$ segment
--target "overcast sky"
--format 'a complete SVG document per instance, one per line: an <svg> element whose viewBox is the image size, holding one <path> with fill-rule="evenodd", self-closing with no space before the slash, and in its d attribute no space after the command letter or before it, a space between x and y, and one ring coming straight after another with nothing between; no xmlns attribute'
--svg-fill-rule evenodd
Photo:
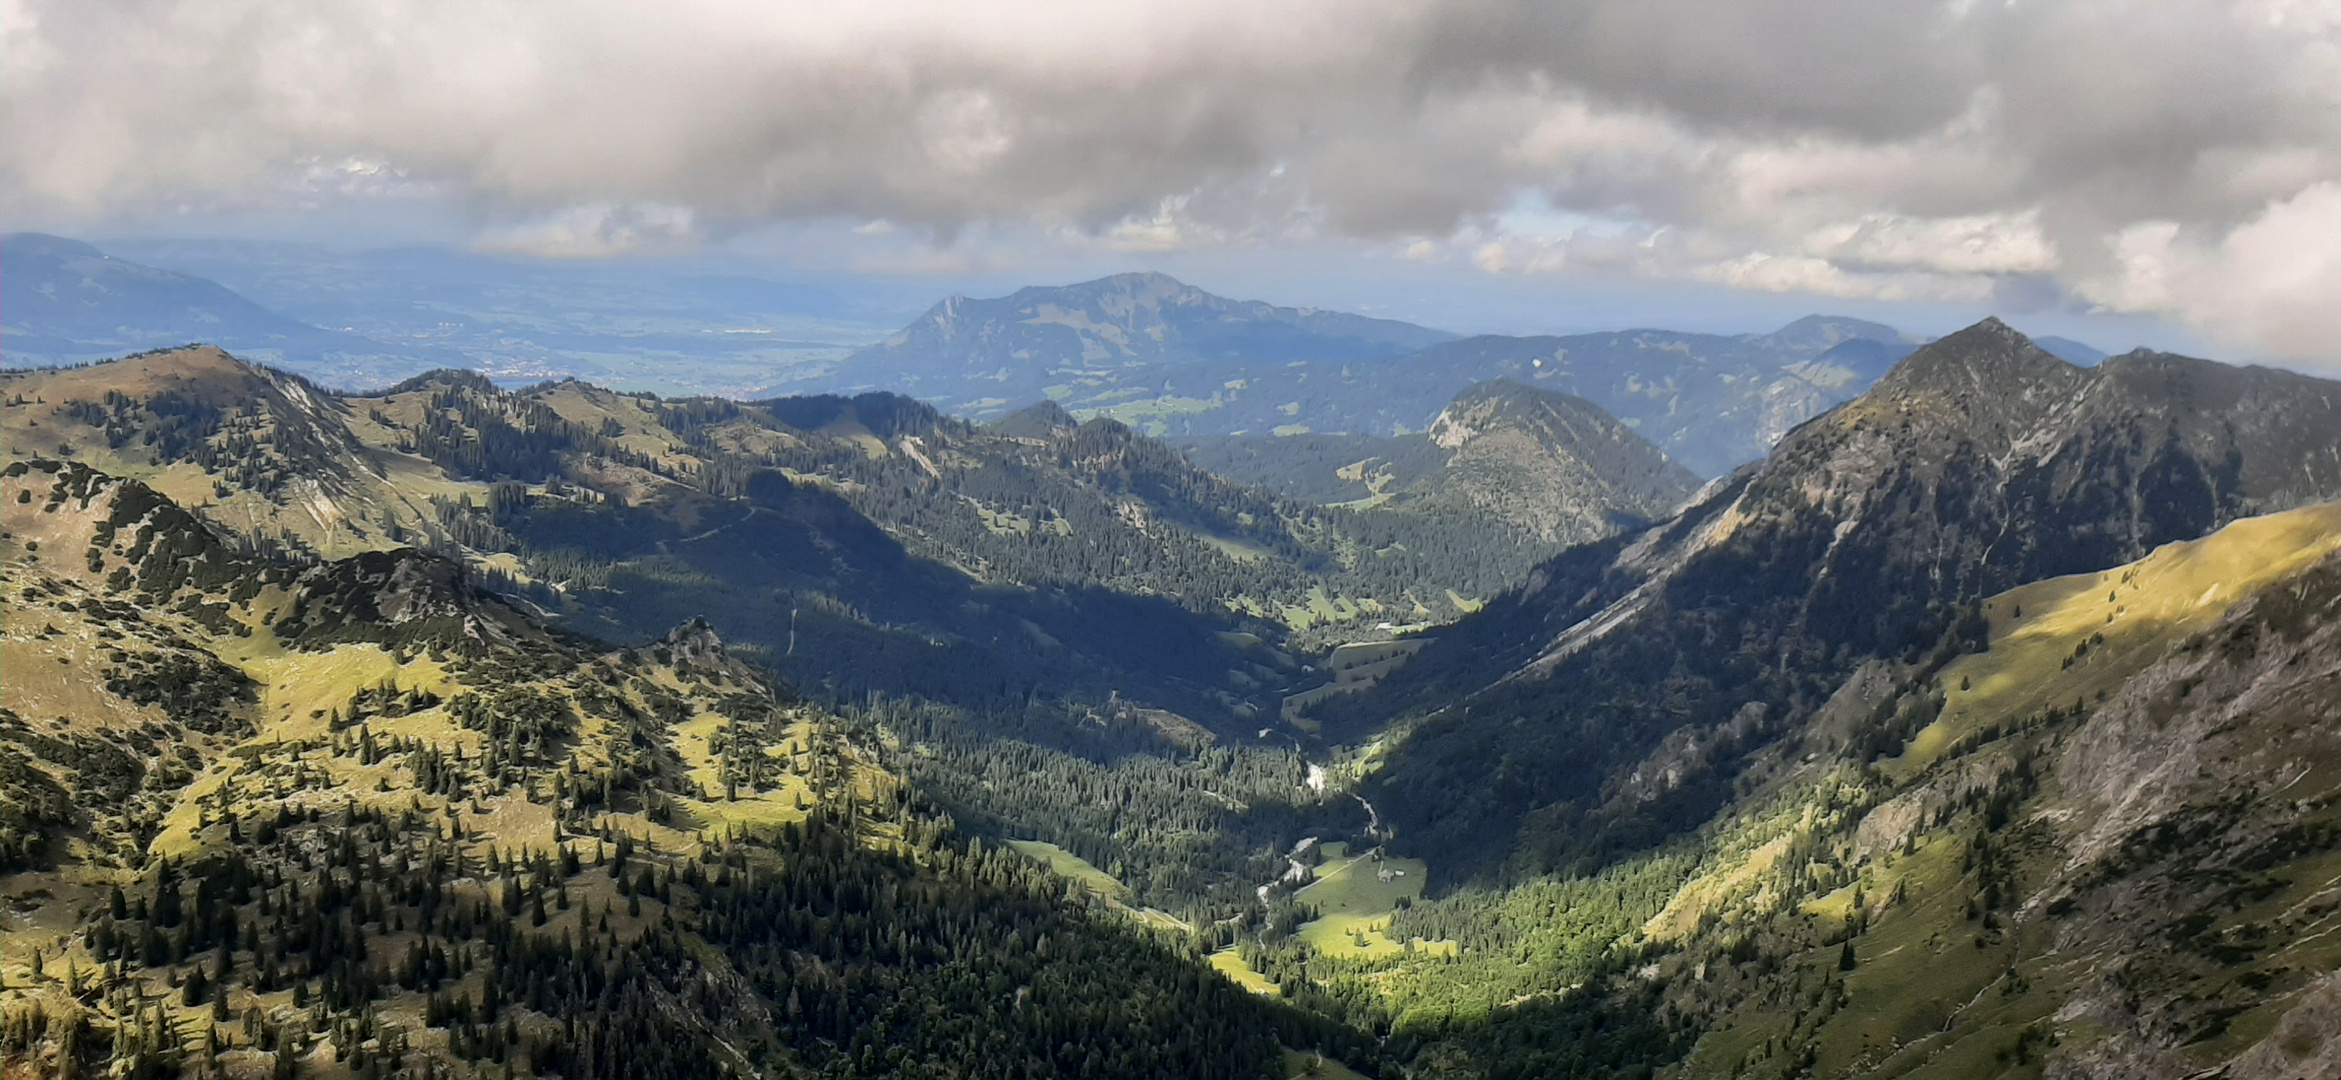
<svg viewBox="0 0 2341 1080"><path fill-rule="evenodd" d="M700 251L759 253L830 271L1043 280L1096 268L1186 265L1287 302L1462 304L1432 322L1469 329L1472 297L1519 298L1582 314L1620 297L1688 326L1724 313L1810 309L2009 314L2020 324L2101 325L2200 341L2231 354L2341 371L2341 0L1087 0L993 4L739 0L0 0L0 216L8 225L90 235L261 233L358 242L416 239L539 257L618 258Z"/></svg>

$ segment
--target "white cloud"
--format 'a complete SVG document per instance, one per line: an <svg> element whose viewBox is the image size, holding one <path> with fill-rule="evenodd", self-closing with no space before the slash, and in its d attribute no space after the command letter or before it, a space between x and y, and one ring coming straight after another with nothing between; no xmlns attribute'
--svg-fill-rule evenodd
<svg viewBox="0 0 2341 1080"><path fill-rule="evenodd" d="M1172 251L1222 242L1227 238L1221 231L1196 222L1187 214L1193 196L1178 195L1164 198L1149 216L1125 218L1106 229L1100 239L1109 250L1129 252L1157 252Z"/></svg>
<svg viewBox="0 0 2341 1080"><path fill-rule="evenodd" d="M1886 301L1981 301L1989 298L1992 290L1989 280L1921 272L1853 273L1824 258L1756 253L1699 267L1695 277L1736 287L1775 292L1801 292L1838 298Z"/></svg>
<svg viewBox="0 0 2341 1080"><path fill-rule="evenodd" d="M699 237L694 214L689 208L657 204L631 204L593 203L568 208L515 225L491 230L478 238L473 246L482 252L552 258L600 258L621 255L666 255L686 253L698 247Z"/></svg>
<svg viewBox="0 0 2341 1080"><path fill-rule="evenodd" d="M1806 254L1846 267L1931 270L1960 275L2004 275L2049 273L2057 266L2054 246L2040 230L2037 210L2014 213L1985 214L1946 218L1918 218L1900 214L1871 213L1854 220L1834 223L1809 232L1802 247Z"/></svg>
<svg viewBox="0 0 2341 1080"><path fill-rule="evenodd" d="M1153 251L1331 233L1452 251L1507 272L1619 273L1851 295L1969 295L2007 278L2046 279L2111 308L2167 311L2254 347L2293 357L2341 339L2341 304L2311 303L2341 238L2321 214L2341 173L2341 7L2330 0L2069 0L2059 3L1838 0L1201 0L802 3L483 0L138 0L0 0L0 216L39 223L116 220L183 203L258 207L430 197L490 219L537 215L482 239L488 247L585 255L675 248L707 229L785 220L885 221L926 236L980 237L983 225L1029 225L1109 248ZM1506 231L1524 191L1559 214L1603 224L1566 237Z"/></svg>
<svg viewBox="0 0 2341 1080"><path fill-rule="evenodd" d="M1631 223L1579 228L1560 236L1531 239L1513 236L1484 243L1474 262L1483 272L1570 275L1623 275L1651 281L1711 283L1748 290L1876 301L1973 303L1991 298L2005 259L1992 257L1960 223L1906 222L1857 222L1822 231L1805 242L1809 250L1749 250L1750 240L1705 230ZM1865 246L1872 249L1864 258L1845 258L1847 250ZM1983 273L1972 268L1979 263L1995 269ZM1944 252L1945 248L1965 249L1963 256Z"/></svg>
<svg viewBox="0 0 2341 1080"><path fill-rule="evenodd" d="M2336 347L2336 308L2341 302L2341 183L2324 182L2268 206L2261 213L2213 240L2192 235L2176 221L2137 223L2109 237L2113 271L2083 283L2081 293L2112 311L2173 316L2232 344L2282 358L2331 364L2341 353Z"/></svg>

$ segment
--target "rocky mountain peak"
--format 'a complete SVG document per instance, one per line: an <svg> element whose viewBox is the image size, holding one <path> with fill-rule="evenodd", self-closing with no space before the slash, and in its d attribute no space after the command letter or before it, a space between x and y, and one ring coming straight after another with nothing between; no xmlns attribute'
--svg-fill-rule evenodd
<svg viewBox="0 0 2341 1080"><path fill-rule="evenodd" d="M1591 809L1610 777L1580 760L1590 745L1651 751L1689 715L1719 726L1750 699L1792 712L1805 689L1766 683L1744 657L1891 657L1913 655L1958 632L1964 604L2024 582L2106 569L2245 517L2341 497L2341 420L2332 383L2284 372L2142 356L2086 370L2057 359L1999 320L1988 320L1920 348L1866 395L1789 434L1764 463L1738 474L1677 517L1623 543L1582 547L1548 562L1523 589L1446 631L1408 669L1385 689L1431 713L1466 694L1487 713L1561 718L1533 763L1508 732L1479 729L1445 713L1414 736L1420 761L1514 760L1513 791L1400 824L1441 843L1468 844L1495 819L1517 823L1523 808L1571 801ZM1661 707L1647 681L1655 670L1698 692ZM1412 780L1403 766L1376 782L1400 791Z"/></svg>
<svg viewBox="0 0 2341 1080"><path fill-rule="evenodd" d="M1993 316L1917 349L1878 382L1876 390L1883 394L1942 392L1999 394L2038 382L2072 383L2082 370L2038 347L2027 337Z"/></svg>
<svg viewBox="0 0 2341 1080"><path fill-rule="evenodd" d="M779 692L781 688L767 679L761 672L732 654L726 644L704 617L694 616L669 632L658 644L665 649L664 660L679 672L709 673L754 686L767 693Z"/></svg>
<svg viewBox="0 0 2341 1080"><path fill-rule="evenodd" d="M1879 379L1870 393L1846 411L1847 420L1889 414L1905 416L1925 413L1990 443L2016 430L2040 424L2053 411L2070 403L2091 378L2091 371L2058 358L1997 318L1990 318L1918 348Z"/></svg>

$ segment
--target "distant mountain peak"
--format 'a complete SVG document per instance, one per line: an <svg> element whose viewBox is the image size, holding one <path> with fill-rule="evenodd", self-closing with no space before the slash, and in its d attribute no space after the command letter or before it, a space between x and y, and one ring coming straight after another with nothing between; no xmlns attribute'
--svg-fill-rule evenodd
<svg viewBox="0 0 2341 1080"><path fill-rule="evenodd" d="M880 388L911 392L981 418L995 416L1008 401L1028 400L1066 382L1069 373L1098 377L1151 364L1334 363L1386 360L1454 339L1452 334L1387 319L1221 297L1158 272L1132 272L1061 286L1031 286L997 298L950 297L878 345L858 351L845 361L838 381L843 389Z"/></svg>
<svg viewBox="0 0 2341 1080"><path fill-rule="evenodd" d="M1777 330L1761 337L1778 347L1817 354L1851 340L1867 340L1890 344L1902 344L1908 340L1901 331L1883 324L1841 316L1814 314L1797 319Z"/></svg>
<svg viewBox="0 0 2341 1080"><path fill-rule="evenodd" d="M1045 398L1040 401L1017 411L987 425L991 430L1014 437L1047 439L1078 427L1081 423L1054 400Z"/></svg>
<svg viewBox="0 0 2341 1080"><path fill-rule="evenodd" d="M2089 344L2061 336L2038 336L2033 338L2034 343L2043 349L2067 361L2084 367L2093 366L2108 358L2109 354Z"/></svg>
<svg viewBox="0 0 2341 1080"><path fill-rule="evenodd" d="M80 362L199 340L266 357L273 363L305 367L313 373L340 372L342 377L379 378L420 368L416 355L442 351L429 346L391 348L347 332L327 330L269 310L214 281L112 257L85 242L38 233L15 233L0 238L0 312L6 312L5 345L13 368Z"/></svg>
<svg viewBox="0 0 2341 1080"><path fill-rule="evenodd" d="M1184 290L1192 287L1168 274L1157 271L1131 271L1114 274L1087 282L1067 287L1078 288L1089 286L1115 286L1127 288L1146 288L1170 290Z"/></svg>
<svg viewBox="0 0 2341 1080"><path fill-rule="evenodd" d="M1150 271L1137 271L1116 274L1062 286L1030 286L1019 290L1007 299L1012 303L1048 304L1082 303L1104 305L1106 315L1128 317L1142 311L1158 310L1166 304L1175 306L1220 305L1235 303L1180 281L1166 274Z"/></svg>
<svg viewBox="0 0 2341 1080"><path fill-rule="evenodd" d="M1589 418L1626 430L1625 426L1594 403L1579 397L1535 387L1502 377L1474 384L1458 394L1433 422L1428 433L1434 443L1452 450L1489 427L1537 422L1558 415Z"/></svg>
<svg viewBox="0 0 2341 1080"><path fill-rule="evenodd" d="M1426 438L1448 454L1445 472L1416 486L1412 496L1420 507L1460 504L1505 520L1544 542L1597 537L1616 528L1623 516L1653 517L1666 513L1698 487L1697 477L1592 401L1499 378L1469 386L1432 422Z"/></svg>
<svg viewBox="0 0 2341 1080"><path fill-rule="evenodd" d="M98 248L85 242L38 232L19 232L0 237L0 260L10 256L44 256L58 258L108 258Z"/></svg>

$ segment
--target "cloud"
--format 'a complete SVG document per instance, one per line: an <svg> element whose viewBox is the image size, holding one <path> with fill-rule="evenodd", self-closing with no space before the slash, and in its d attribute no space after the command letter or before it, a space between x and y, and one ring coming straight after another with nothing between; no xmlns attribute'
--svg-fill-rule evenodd
<svg viewBox="0 0 2341 1080"><path fill-rule="evenodd" d="M508 227L491 230L475 241L474 249L489 253L554 258L600 258L622 255L666 255L687 253L698 247L699 237L694 214L689 208L656 204L628 204L597 203L572 207Z"/></svg>
<svg viewBox="0 0 2341 1080"><path fill-rule="evenodd" d="M481 242L507 250L630 251L767 220L883 221L948 239L1021 224L1142 251L1338 235L1408 246L1421 238L1503 272L1619 272L1776 288L1988 295L2006 280L2044 281L2113 310L2167 312L2274 356L2330 356L2341 318L2284 297L2320 288L2341 235L2277 232L2315 223L2341 174L2341 4L2331 0L2065 0L2057 2L1810 0L1201 0L801 3L482 0L0 0L0 215L22 220L120 220L186 201L229 206L426 197L449 200L498 225ZM1502 232L1522 192L1601 226L1577 240ZM689 208L682 232L634 216L646 207ZM2226 285L2268 281L2274 295Z"/></svg>
<svg viewBox="0 0 2341 1080"><path fill-rule="evenodd" d="M2268 205L2258 214L2213 239L2172 220L2142 222L2127 227L2107 240L2109 270L2080 283L2080 294L2111 309L2166 314L2229 342L2295 358L2336 358L2336 307L2341 301L2341 183L2323 182Z"/></svg>
<svg viewBox="0 0 2341 1080"><path fill-rule="evenodd" d="M1473 261L1483 272L1591 276L1628 276L1644 280L1719 284L1740 289L1875 301L1973 304L1995 298L1999 281L2037 281L1997 270L2023 251L1995 253L2007 244L1974 235L1981 227L1971 222L1914 222L1892 220L1843 223L1808 236L1804 251L1750 250L1736 238L1706 230L1642 225L1620 229L1574 228L1556 237L1525 238L1514 236L1483 242L1473 251ZM1994 271L1976 272L1979 263Z"/></svg>
<svg viewBox="0 0 2341 1080"><path fill-rule="evenodd" d="M1852 220L1832 223L1807 234L1803 247L1807 254L1841 267L1873 269L1931 269L1959 275L2018 275L2046 273L2057 265L2054 248L2040 230L2037 210L2011 214L1981 214L1950 218L1920 218L1873 212Z"/></svg>

